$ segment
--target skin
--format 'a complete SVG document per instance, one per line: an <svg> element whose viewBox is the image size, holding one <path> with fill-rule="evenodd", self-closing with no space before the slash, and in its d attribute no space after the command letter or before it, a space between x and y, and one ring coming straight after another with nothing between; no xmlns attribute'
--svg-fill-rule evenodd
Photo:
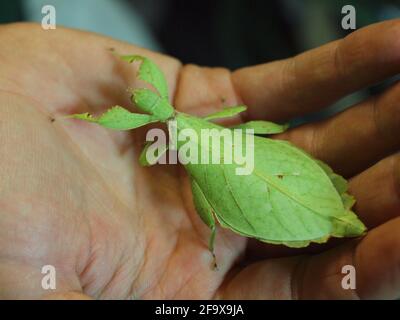
<svg viewBox="0 0 400 320"><path fill-rule="evenodd" d="M363 102L330 119L297 128L277 136L291 141L329 164L339 173L351 178L350 189L357 199L356 212L370 229L365 238L343 240L299 250L264 244L238 236L227 230L218 230L215 252L218 258L219 270L213 272L207 242L210 232L194 211L188 180L179 166L139 167L137 159L144 142L145 129L128 132L113 132L92 124L62 118L66 113L101 112L114 104L131 107L126 88L135 85L135 68L117 59L105 49L112 47L124 54L135 53L151 57L166 73L175 106L181 111L198 115L210 114L225 105L247 104L250 109L241 120L262 119L280 121L323 108L347 94L395 75L400 72L400 20L394 20L360 29L345 38L289 59L230 72L221 68L202 68L192 65L182 66L177 60L92 34L64 29L44 31L38 26L29 24L0 26L0 142L0 298L40 298L63 299L111 298L268 299L342 299L400 298L400 156L395 152L399 149L400 113L400 84L396 83L380 95ZM51 292L41 289L41 267L50 264L57 269L57 289ZM357 272L357 290L342 290L342 266L353 264Z"/></svg>

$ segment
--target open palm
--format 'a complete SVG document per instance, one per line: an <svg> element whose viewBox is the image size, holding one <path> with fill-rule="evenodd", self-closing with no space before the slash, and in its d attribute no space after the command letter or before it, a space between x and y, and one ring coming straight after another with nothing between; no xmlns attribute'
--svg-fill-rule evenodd
<svg viewBox="0 0 400 320"><path fill-rule="evenodd" d="M209 232L197 216L192 206L190 190L184 173L179 166L139 167L137 159L144 142L145 129L126 132L115 132L84 122L62 119L62 115L84 112L100 112L116 104L131 107L126 87L135 86L135 68L115 58L107 49L111 47L124 54L139 54L151 57L166 73L175 107L187 113L208 114L225 105L246 104L250 107L246 117L282 121L326 106L345 95L398 73L400 68L400 21L391 21L361 30L346 38L291 59L244 69L231 73L224 69L208 69L191 65L182 67L177 60L92 34L63 29L44 31L37 25L21 24L0 27L0 74L0 298L66 297L70 298L238 298L398 298L400 286L398 266L400 262L400 219L396 219L400 209L400 173L399 156L395 154L400 145L398 137L400 86L394 85L379 97L368 100L329 120L293 129L277 137L290 140L330 164L337 171L351 178L351 191L358 200L356 211L371 230L365 238L311 248L301 251L263 244L240 237L227 230L218 229L216 247L219 270L211 269L212 259L207 248ZM348 264L355 265L357 272L357 290L345 290L341 287L342 267ZM41 285L43 265L53 265L57 273L57 287L55 292L44 290Z"/></svg>

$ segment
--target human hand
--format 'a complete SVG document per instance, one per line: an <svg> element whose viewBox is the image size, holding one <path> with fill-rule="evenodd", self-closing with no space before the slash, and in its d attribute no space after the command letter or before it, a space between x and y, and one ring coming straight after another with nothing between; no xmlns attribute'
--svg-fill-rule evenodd
<svg viewBox="0 0 400 320"><path fill-rule="evenodd" d="M400 208L400 175L399 156L394 154L399 148L398 130L399 114L396 99L400 94L399 86L395 85L379 97L364 102L328 120L293 129L277 137L290 140L332 166L339 173L351 177L350 189L357 199L356 212L371 230L362 240L348 240L337 245L316 246L302 251L263 244L238 236L227 230L218 230L216 248L219 271L210 269L211 259L207 246L209 231L194 211L187 179L179 166L140 167L136 159L143 145L145 131L114 132L83 122L59 119L61 115L84 112L98 113L117 103L128 108L131 104L125 89L135 83L135 68L117 60L107 49L111 47L124 54L139 54L151 57L166 73L175 107L187 113L208 114L223 106L244 103L250 106L246 118L282 121L324 107L347 94L398 73L400 68L399 21L391 21L358 31L346 38L291 59L243 69L232 73L224 69L201 68L191 65L182 67L177 60L91 34L63 29L45 31L34 25L9 25L0 28L1 49L0 84L0 136L2 140L0 176L0 298L62 297L67 298L226 298L260 299L281 298L398 298L400 283L398 271L400 238L397 231L400 227L397 216ZM54 265L57 271L57 287L52 295L41 287L42 265ZM341 268L347 264L355 265L357 272L357 290L343 290Z"/></svg>

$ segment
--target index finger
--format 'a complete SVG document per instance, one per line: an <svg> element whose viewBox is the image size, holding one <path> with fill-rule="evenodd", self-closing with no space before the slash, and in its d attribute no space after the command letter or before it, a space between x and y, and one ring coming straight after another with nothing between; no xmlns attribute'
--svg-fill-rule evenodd
<svg viewBox="0 0 400 320"><path fill-rule="evenodd" d="M400 18L367 27L354 32L345 38L301 54L293 58L266 64L241 69L233 73L232 80L237 93L245 104L249 106L248 117L256 119L264 118L277 121L284 120L318 110L355 91L383 80L400 72Z"/></svg>

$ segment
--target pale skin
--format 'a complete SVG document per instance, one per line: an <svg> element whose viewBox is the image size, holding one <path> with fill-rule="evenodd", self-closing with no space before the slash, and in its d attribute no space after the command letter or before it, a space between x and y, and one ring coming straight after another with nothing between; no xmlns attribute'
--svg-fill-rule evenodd
<svg viewBox="0 0 400 320"><path fill-rule="evenodd" d="M0 298L52 298L57 299L122 298L170 298L314 299L400 298L400 156L396 153L400 146L400 86L396 83L380 95L363 102L326 121L308 124L276 136L291 141L332 166L334 170L350 178L350 191L357 199L356 212L370 230L365 237L316 246L302 251L250 241L227 230L218 229L215 248L220 270L213 271L207 242L211 232L194 211L188 179L179 166L139 167L137 158L143 146L145 129L128 132L114 132L83 121L60 119L65 114L103 111L113 105L131 106L126 88L135 84L135 68L115 58L107 49L111 47L124 54L138 54L151 57L166 73L174 106L181 111L198 115L210 114L225 105L247 104L250 108L242 120L262 119L283 122L293 117L323 108L345 95L398 74L400 70L400 20L370 26L355 32L343 40L339 40L293 58L231 72L221 68L202 68L193 65L183 66L177 60L93 34L63 29L44 31L37 25L21 24L0 27L0 141ZM50 264L57 269L57 289L53 292L42 290L41 267ZM342 266L353 264L357 271L357 290L342 290Z"/></svg>

